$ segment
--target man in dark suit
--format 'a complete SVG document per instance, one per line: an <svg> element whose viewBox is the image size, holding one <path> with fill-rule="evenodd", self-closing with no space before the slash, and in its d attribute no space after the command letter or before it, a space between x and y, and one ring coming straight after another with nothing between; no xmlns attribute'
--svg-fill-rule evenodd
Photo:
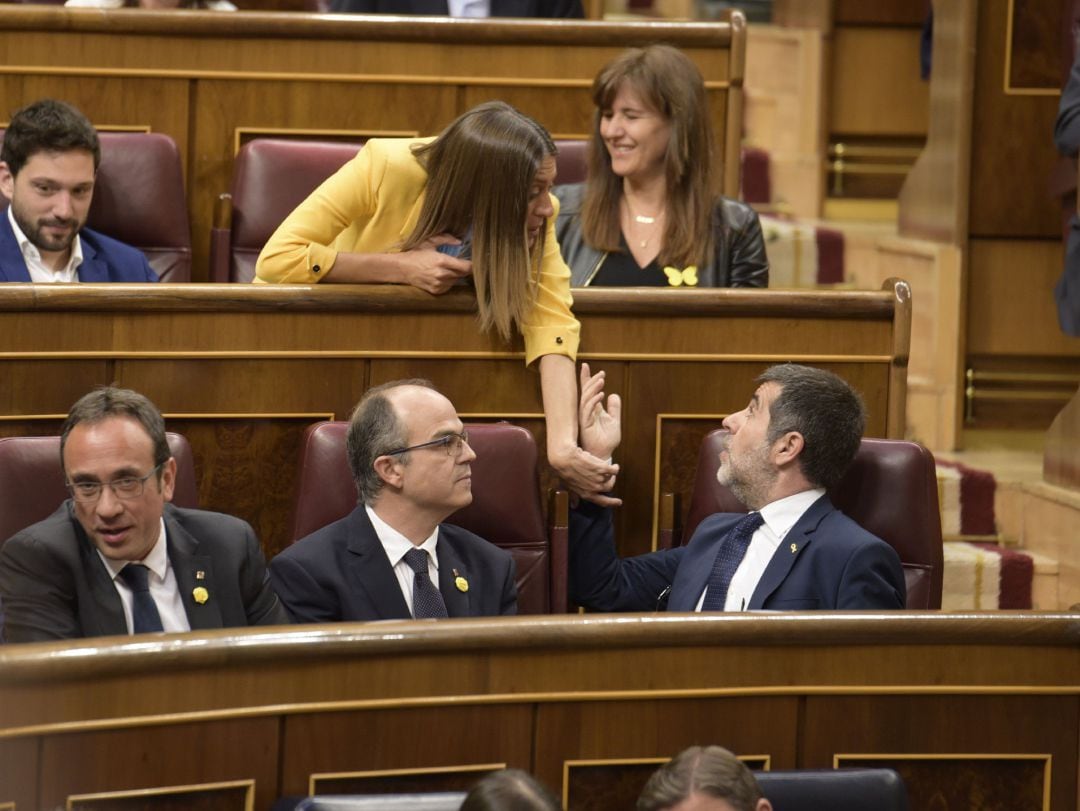
<svg viewBox="0 0 1080 811"><path fill-rule="evenodd" d="M490 0L478 3L474 0L332 0L331 11L337 13L387 14L408 15L443 15L492 17L545 18L584 18L584 12L581 0ZM472 11L478 5L483 13Z"/></svg>
<svg viewBox="0 0 1080 811"><path fill-rule="evenodd" d="M136 392L107 386L82 397L73 407L61 432L61 460L71 496L52 516L18 533L0 547L0 594L5 614L4 634L9 643L157 631L173 632L239 626L289 623L288 617L270 587L260 546L250 526L237 518L213 512L175 508L171 504L177 465L168 448L162 416L149 400Z"/></svg>
<svg viewBox="0 0 1080 811"><path fill-rule="evenodd" d="M719 459L718 479L753 511L747 514L714 514L701 523L688 545L622 560L616 555L609 511L583 501L570 515L571 597L587 608L606 611L649 611L665 605L671 611L732 610L883 609L904 607L906 592L902 567L896 551L835 509L825 491L837 483L854 459L865 424L865 411L859 395L844 381L827 371L787 363L766 370L748 406L723 420L730 433ZM619 439L617 400L604 407L602 377L589 377L585 366L582 377L581 422L583 448L601 458L609 458Z"/></svg>
<svg viewBox="0 0 1080 811"><path fill-rule="evenodd" d="M472 501L470 463L476 458L452 403L423 379L391 382L367 391L350 420L347 441L348 459L361 502L351 514L301 539L270 561L271 584L296 622L315 622L498 615L516 613L515 569L511 555L468 531L440 522Z"/></svg>
<svg viewBox="0 0 1080 811"><path fill-rule="evenodd" d="M140 251L85 227L101 155L98 137L92 125L80 112L66 103L45 99L17 111L4 134L0 157L0 191L10 204L0 219L0 282L157 282L158 278Z"/></svg>

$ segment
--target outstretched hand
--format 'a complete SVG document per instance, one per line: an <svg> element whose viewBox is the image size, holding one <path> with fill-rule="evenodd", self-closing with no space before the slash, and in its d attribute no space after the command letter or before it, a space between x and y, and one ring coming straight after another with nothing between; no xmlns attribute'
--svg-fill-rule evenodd
<svg viewBox="0 0 1080 811"><path fill-rule="evenodd" d="M471 260L458 258L438 251L440 245L460 245L462 241L448 234L439 234L428 239L415 249L399 254L402 265L402 281L434 295L440 295L448 291L458 280L471 274L472 266Z"/></svg>
<svg viewBox="0 0 1080 811"><path fill-rule="evenodd" d="M604 392L605 374L602 370L593 375L588 364L583 362L580 373L579 426L581 448L599 459L610 459L621 440L621 400L618 394L608 395L606 405Z"/></svg>
<svg viewBox="0 0 1080 811"><path fill-rule="evenodd" d="M573 492L582 497L601 506L612 507L621 505L621 500L608 495L614 486L619 466L598 458L575 445L560 452L556 452L549 448L548 455L548 462Z"/></svg>

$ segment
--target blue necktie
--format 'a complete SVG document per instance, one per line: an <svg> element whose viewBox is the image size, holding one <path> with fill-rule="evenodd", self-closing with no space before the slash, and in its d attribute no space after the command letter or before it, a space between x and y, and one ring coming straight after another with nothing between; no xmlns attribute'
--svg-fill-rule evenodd
<svg viewBox="0 0 1080 811"><path fill-rule="evenodd" d="M437 587L431 581L428 570L428 553L424 550L417 547L406 552L404 559L406 563L415 573L413 587L413 615L415 619L430 618L446 618L448 615L443 598Z"/></svg>
<svg viewBox="0 0 1080 811"><path fill-rule="evenodd" d="M720 611L724 610L728 590L732 579L745 555L754 532L763 524L763 518L759 512L751 512L741 519L729 532L720 544L708 582L704 601L702 605L702 611Z"/></svg>
<svg viewBox="0 0 1080 811"><path fill-rule="evenodd" d="M133 633L160 632L164 630L157 607L149 591L148 577L149 571L145 565L129 563L122 569L118 575L131 590L133 594L133 604L132 608L133 622Z"/></svg>

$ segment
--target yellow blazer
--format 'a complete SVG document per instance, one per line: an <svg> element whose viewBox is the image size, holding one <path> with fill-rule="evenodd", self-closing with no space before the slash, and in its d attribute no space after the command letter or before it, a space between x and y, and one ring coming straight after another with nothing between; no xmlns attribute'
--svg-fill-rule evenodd
<svg viewBox="0 0 1080 811"><path fill-rule="evenodd" d="M256 266L256 282L313 284L321 281L332 268L339 252L372 253L397 251L415 227L422 206L427 175L410 150L413 144L431 139L370 139L355 157L322 184L284 220L262 250ZM570 272L559 251L554 216L548 219L535 305L522 327L528 365L545 354L560 354L576 359L581 327L571 311ZM558 214L558 201L552 196L553 203Z"/></svg>

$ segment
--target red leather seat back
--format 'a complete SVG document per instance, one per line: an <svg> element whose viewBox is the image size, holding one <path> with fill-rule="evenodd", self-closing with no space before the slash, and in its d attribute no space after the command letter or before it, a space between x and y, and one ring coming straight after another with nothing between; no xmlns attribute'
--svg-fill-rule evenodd
<svg viewBox="0 0 1080 811"><path fill-rule="evenodd" d="M557 164L556 184L560 185L583 182L587 176L589 141L577 139L555 140L558 151L556 160Z"/></svg>
<svg viewBox="0 0 1080 811"><path fill-rule="evenodd" d="M547 613L553 610L552 587L552 550L540 500L535 439L527 429L505 423L466 425L470 445L478 456L472 464L473 503L450 516L446 522L466 529L512 553L517 567L518 613ZM347 422L320 422L309 427L303 440L293 534L295 541L349 514L358 504L358 496L346 456Z"/></svg>
<svg viewBox="0 0 1080 811"><path fill-rule="evenodd" d="M272 139L254 139L240 149L234 166L232 188L232 219L230 240L228 281L249 283L255 276L255 265L259 254L273 233L289 214L323 182L357 154L363 142L350 143ZM214 273L215 278L226 279L219 271Z"/></svg>
<svg viewBox="0 0 1080 811"><path fill-rule="evenodd" d="M0 438L0 544L23 529L49 516L68 497L60 457L60 436ZM198 500L193 455L188 441L181 435L169 432L166 437L177 464L177 474L173 502L177 506L194 508L198 506Z"/></svg>
<svg viewBox="0 0 1080 811"><path fill-rule="evenodd" d="M943 551L935 464L932 454L919 444L902 440L863 439L853 464L841 481L829 494L835 506L868 531L890 544L897 552L904 567L908 608L941 608ZM716 478L722 437L727 431L718 428L702 440L687 520L681 536L682 543L687 543L704 517L717 512L746 512L747 508Z"/></svg>

